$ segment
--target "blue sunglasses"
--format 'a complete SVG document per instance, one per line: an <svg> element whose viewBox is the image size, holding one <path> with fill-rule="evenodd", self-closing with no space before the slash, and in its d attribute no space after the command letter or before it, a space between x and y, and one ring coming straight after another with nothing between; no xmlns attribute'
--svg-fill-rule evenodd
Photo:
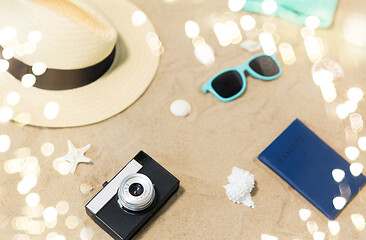
<svg viewBox="0 0 366 240"><path fill-rule="evenodd" d="M221 72L212 78L205 82L202 86L201 90L205 93L210 92L217 98L221 101L226 102L231 101L237 98L242 95L246 88L246 80L245 71L249 73L253 77L263 80L272 80L277 78L281 75L282 71L280 66L275 56L276 55L271 56L263 54L261 54L252 58L243 64L237 66L226 70Z"/></svg>

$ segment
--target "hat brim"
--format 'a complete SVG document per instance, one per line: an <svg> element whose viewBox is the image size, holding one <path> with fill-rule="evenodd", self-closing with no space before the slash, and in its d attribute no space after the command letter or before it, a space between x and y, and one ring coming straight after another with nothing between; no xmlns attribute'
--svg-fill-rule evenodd
<svg viewBox="0 0 366 240"><path fill-rule="evenodd" d="M7 72L0 73L1 84L0 95L6 98L7 94L14 91L19 93L20 97L19 103L13 107L15 122L21 116L25 116L29 117L27 124L46 127L73 127L87 125L99 122L109 118L121 112L135 102L145 91L153 79L159 64L159 56L153 54L151 49L146 40L147 33L156 31L148 18L141 26L134 26L132 23L132 14L139 9L130 2L123 0L108 0L102 1L92 0L93 4L108 16L111 21L114 25L119 36L116 47L116 57L110 69L100 78L94 82L85 86L70 90L56 91L43 90L35 87L29 88L24 88L20 82ZM45 105L50 102L56 102L59 106L59 111L57 115L54 119L47 119L44 113Z"/></svg>

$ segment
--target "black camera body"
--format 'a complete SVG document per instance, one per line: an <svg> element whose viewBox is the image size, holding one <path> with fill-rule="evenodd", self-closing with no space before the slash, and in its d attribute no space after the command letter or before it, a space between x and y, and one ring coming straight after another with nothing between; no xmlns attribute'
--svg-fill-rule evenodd
<svg viewBox="0 0 366 240"><path fill-rule="evenodd" d="M87 214L102 228L115 239L122 240L130 240L179 188L179 180L170 173L152 158L141 150L127 165L108 182L103 183L103 187L85 206Z"/></svg>

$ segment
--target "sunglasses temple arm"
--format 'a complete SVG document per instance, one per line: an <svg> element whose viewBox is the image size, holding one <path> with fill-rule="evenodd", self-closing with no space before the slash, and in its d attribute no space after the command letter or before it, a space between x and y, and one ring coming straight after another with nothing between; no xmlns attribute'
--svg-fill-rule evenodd
<svg viewBox="0 0 366 240"><path fill-rule="evenodd" d="M207 93L209 90L209 83L207 82L205 82L202 86L201 88L202 92Z"/></svg>

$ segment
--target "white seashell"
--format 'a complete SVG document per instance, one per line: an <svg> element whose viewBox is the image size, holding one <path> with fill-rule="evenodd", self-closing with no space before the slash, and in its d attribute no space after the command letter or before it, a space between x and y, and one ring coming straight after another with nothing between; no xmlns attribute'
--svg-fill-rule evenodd
<svg viewBox="0 0 366 240"><path fill-rule="evenodd" d="M80 185L80 191L84 194L86 195L90 193L93 189L92 187L85 183L84 183Z"/></svg>
<svg viewBox="0 0 366 240"><path fill-rule="evenodd" d="M233 167L231 175L229 176L228 177L229 184L224 186L227 195L229 199L236 203L240 204L240 203L250 207L254 207L254 202L252 201L250 193L254 187L254 175L248 172L236 167Z"/></svg>
<svg viewBox="0 0 366 240"><path fill-rule="evenodd" d="M191 105L186 101L182 99L178 99L180 100L175 100L175 101L171 103L170 108L170 112L174 115L180 117L184 117L188 115L191 111Z"/></svg>

